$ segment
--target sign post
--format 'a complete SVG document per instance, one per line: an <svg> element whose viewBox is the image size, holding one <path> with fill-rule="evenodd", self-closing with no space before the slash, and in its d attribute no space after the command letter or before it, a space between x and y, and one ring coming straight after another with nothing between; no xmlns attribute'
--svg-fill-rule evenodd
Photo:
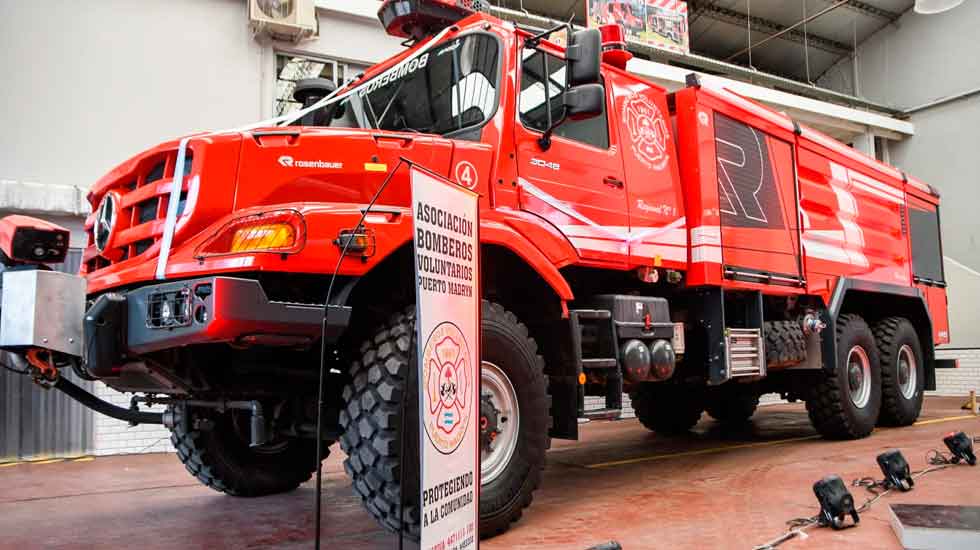
<svg viewBox="0 0 980 550"><path fill-rule="evenodd" d="M480 340L479 225L478 195L452 182L413 165L411 169L417 308L417 325L420 419L421 511L420 550L469 550L478 548L480 466L479 441Z"/></svg>

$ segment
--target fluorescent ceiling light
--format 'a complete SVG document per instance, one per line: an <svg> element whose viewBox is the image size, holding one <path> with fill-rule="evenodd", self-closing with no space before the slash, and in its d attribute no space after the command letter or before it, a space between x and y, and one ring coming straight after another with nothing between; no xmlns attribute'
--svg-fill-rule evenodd
<svg viewBox="0 0 980 550"><path fill-rule="evenodd" d="M936 14L944 12L954 8L963 3L963 0L916 0L914 6L914 12L921 14Z"/></svg>

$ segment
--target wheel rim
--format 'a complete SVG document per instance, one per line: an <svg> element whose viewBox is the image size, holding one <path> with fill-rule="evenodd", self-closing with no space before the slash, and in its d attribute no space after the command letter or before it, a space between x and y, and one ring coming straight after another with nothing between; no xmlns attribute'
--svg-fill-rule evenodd
<svg viewBox="0 0 980 550"><path fill-rule="evenodd" d="M916 393L917 379L917 362L913 351L910 346L906 344L901 347L898 354L897 371L899 388L904 398L908 399L912 399Z"/></svg>
<svg viewBox="0 0 980 550"><path fill-rule="evenodd" d="M850 398L853 404L858 408L863 408L869 403L871 392L871 372L870 361L866 352L861 346L855 346L850 349L847 359L847 375Z"/></svg>
<svg viewBox="0 0 980 550"><path fill-rule="evenodd" d="M481 366L481 412L480 419L481 453L481 485L486 485L497 479L506 469L517 447L520 426L519 407L516 392L508 377L499 367L492 363L484 361Z"/></svg>

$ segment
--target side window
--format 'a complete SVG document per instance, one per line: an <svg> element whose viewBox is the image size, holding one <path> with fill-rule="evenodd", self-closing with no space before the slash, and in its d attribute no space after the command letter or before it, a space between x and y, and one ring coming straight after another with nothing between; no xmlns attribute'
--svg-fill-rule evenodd
<svg viewBox="0 0 980 550"><path fill-rule="evenodd" d="M935 282L944 282L943 263L940 240L939 215L938 210L931 210L918 207L910 202L908 210L911 237L913 268L913 273L915 277Z"/></svg>
<svg viewBox="0 0 980 550"><path fill-rule="evenodd" d="M548 129L549 120L557 120L562 114L562 98L565 82L565 64L564 60L541 51L526 49L523 55L519 109L521 121L526 128L541 132ZM609 145L608 123L606 109L604 104L602 115L584 120L567 120L555 130L554 135L584 143L598 148L607 149ZM549 108L552 114L549 119Z"/></svg>

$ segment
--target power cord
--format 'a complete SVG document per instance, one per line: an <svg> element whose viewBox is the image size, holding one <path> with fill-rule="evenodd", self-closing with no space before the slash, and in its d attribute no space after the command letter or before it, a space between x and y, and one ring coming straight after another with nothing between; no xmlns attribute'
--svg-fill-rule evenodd
<svg viewBox="0 0 980 550"><path fill-rule="evenodd" d="M316 424L316 466L314 525L315 536L314 549L319 550L321 546L320 536L321 530L322 462L323 458L322 415L324 404L324 382L327 348L325 329L328 326L331 312L330 302L335 281L353 238L349 237L344 243L333 271L328 285L324 307L323 333L321 337L321 345L320 362L318 376L318 385ZM365 208L354 230L359 230L376 202L403 164L408 163L407 159L401 158L394 168L388 174Z"/></svg>
<svg viewBox="0 0 980 550"><path fill-rule="evenodd" d="M796 537L807 538L805 532L819 523L819 516L793 518L786 522L788 531L778 537L760 545L753 547L753 550L773 550L781 544ZM871 476L852 480L852 487L864 487L874 495L868 499L856 510L860 514L870 509L872 505L892 491L885 480L877 480ZM926 461L930 466L922 470L912 473L912 479L916 480L930 473L956 465L949 456L936 449L931 449L926 456ZM980 437L974 437L973 441L979 441Z"/></svg>

